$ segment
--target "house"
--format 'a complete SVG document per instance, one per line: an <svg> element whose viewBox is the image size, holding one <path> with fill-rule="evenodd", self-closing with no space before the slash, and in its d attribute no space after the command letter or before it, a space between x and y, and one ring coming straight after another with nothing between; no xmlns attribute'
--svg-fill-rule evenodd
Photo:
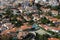
<svg viewBox="0 0 60 40"><path fill-rule="evenodd" d="M4 6L0 6L0 9L3 9L7 7L5 4Z"/></svg>
<svg viewBox="0 0 60 40"><path fill-rule="evenodd" d="M14 15L16 14L19 15L20 13L21 12L18 13L19 10L15 8L13 8L11 9Z"/></svg>
<svg viewBox="0 0 60 40"><path fill-rule="evenodd" d="M52 27L42 24L38 25L40 26L46 30L50 29L49 30L51 31L56 32L58 33L60 29L60 27L56 28L57 27Z"/></svg>
<svg viewBox="0 0 60 40"><path fill-rule="evenodd" d="M39 1L43 3L40 3L45 5L46 4L54 6L58 6L59 4L57 0L41 0ZM36 2L36 3L40 0L34 2Z"/></svg>
<svg viewBox="0 0 60 40"><path fill-rule="evenodd" d="M56 10L51 10L51 12L53 16L56 16L60 13Z"/></svg>
<svg viewBox="0 0 60 40"><path fill-rule="evenodd" d="M5 26L7 29L10 29L14 27L14 25L10 23L6 23L2 25L4 29Z"/></svg>
<svg viewBox="0 0 60 40"><path fill-rule="evenodd" d="M54 23L57 22L58 19L56 18L50 17L52 16L45 16L45 17Z"/></svg>
<svg viewBox="0 0 60 40"><path fill-rule="evenodd" d="M25 31L21 31L23 32L19 32L17 35L18 40L19 39L23 39L24 36L25 38L26 34L27 36L29 32Z"/></svg>
<svg viewBox="0 0 60 40"><path fill-rule="evenodd" d="M49 26L42 24L38 25L46 30L50 29Z"/></svg>
<svg viewBox="0 0 60 40"><path fill-rule="evenodd" d="M50 30L57 33L59 32L59 31L55 29L56 30L52 29Z"/></svg>
<svg viewBox="0 0 60 40"><path fill-rule="evenodd" d="M44 0L42 0L38 2L40 3L39 4L43 6L44 4L45 6L45 2L42 1Z"/></svg>
<svg viewBox="0 0 60 40"><path fill-rule="evenodd" d="M56 1L58 0L49 0L49 5L56 6L58 6L60 4Z"/></svg>
<svg viewBox="0 0 60 40"><path fill-rule="evenodd" d="M31 29L33 27L29 26L21 26L21 28L19 29L26 30L27 29Z"/></svg>
<svg viewBox="0 0 60 40"><path fill-rule="evenodd" d="M57 18L48 19L54 23L57 22L58 19Z"/></svg>
<svg viewBox="0 0 60 40"><path fill-rule="evenodd" d="M42 0L35 0L35 3L37 3Z"/></svg>
<svg viewBox="0 0 60 40"><path fill-rule="evenodd" d="M48 40L60 40L60 39L56 38L48 38Z"/></svg>
<svg viewBox="0 0 60 40"><path fill-rule="evenodd" d="M10 32L15 32L19 29L15 27L13 28L12 29L11 27Z"/></svg>
<svg viewBox="0 0 60 40"><path fill-rule="evenodd" d="M58 19L57 22L60 22L60 19Z"/></svg>
<svg viewBox="0 0 60 40"><path fill-rule="evenodd" d="M0 14L3 13L5 13L5 11L1 9L0 10Z"/></svg>
<svg viewBox="0 0 60 40"><path fill-rule="evenodd" d="M60 28L60 27L56 28L53 28L51 29L58 30L59 32Z"/></svg>
<svg viewBox="0 0 60 40"><path fill-rule="evenodd" d="M17 10L19 10L22 14L23 10L26 10L21 6L17 8L19 9Z"/></svg>
<svg viewBox="0 0 60 40"><path fill-rule="evenodd" d="M44 12L45 12L45 13L50 11L50 8L43 7L39 8Z"/></svg>
<svg viewBox="0 0 60 40"><path fill-rule="evenodd" d="M10 33L12 32L16 32L17 28L10 28L12 29L7 30L9 29L2 31L1 35L6 35L10 34L11 35Z"/></svg>

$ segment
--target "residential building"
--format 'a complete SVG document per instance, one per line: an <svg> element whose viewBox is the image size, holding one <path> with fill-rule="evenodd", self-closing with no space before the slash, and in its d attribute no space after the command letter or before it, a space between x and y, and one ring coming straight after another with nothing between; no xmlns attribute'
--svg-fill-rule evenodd
<svg viewBox="0 0 60 40"><path fill-rule="evenodd" d="M60 13L56 10L51 10L51 12L53 16L56 16Z"/></svg>
<svg viewBox="0 0 60 40"><path fill-rule="evenodd" d="M60 40L57 38L48 38L48 40Z"/></svg>
<svg viewBox="0 0 60 40"><path fill-rule="evenodd" d="M49 8L43 7L39 8L45 13L49 12L51 9Z"/></svg>
<svg viewBox="0 0 60 40"><path fill-rule="evenodd" d="M53 6L58 6L60 4L56 1L58 0L49 0L49 4Z"/></svg>

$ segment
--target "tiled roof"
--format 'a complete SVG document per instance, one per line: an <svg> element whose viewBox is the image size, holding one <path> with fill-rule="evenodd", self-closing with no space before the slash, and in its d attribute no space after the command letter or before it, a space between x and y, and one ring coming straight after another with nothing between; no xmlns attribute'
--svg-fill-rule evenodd
<svg viewBox="0 0 60 40"><path fill-rule="evenodd" d="M2 36L3 34L6 35L11 32L16 32L18 30L15 28L11 28L13 29L3 31L1 34Z"/></svg>
<svg viewBox="0 0 60 40"><path fill-rule="evenodd" d="M57 38L48 38L48 40L60 40Z"/></svg>
<svg viewBox="0 0 60 40"><path fill-rule="evenodd" d="M60 30L60 28L52 28L55 30Z"/></svg>
<svg viewBox="0 0 60 40"><path fill-rule="evenodd" d="M50 16L44 16L47 18L51 21L57 21L59 19L55 18L54 18Z"/></svg>
<svg viewBox="0 0 60 40"><path fill-rule="evenodd" d="M28 26L21 26L21 29L24 30L32 28L30 25L30 27Z"/></svg>
<svg viewBox="0 0 60 40"><path fill-rule="evenodd" d="M58 30L59 32L60 28L60 27L56 28L57 27L50 27L46 25L42 24L41 25L45 30L52 29L50 30L54 29L52 30Z"/></svg>

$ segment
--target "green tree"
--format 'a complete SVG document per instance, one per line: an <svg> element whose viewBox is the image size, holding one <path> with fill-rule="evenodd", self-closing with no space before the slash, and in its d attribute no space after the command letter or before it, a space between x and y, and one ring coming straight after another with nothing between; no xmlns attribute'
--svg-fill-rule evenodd
<svg viewBox="0 0 60 40"><path fill-rule="evenodd" d="M36 32L36 36L35 39L38 40L43 40L43 36L37 33Z"/></svg>
<svg viewBox="0 0 60 40"><path fill-rule="evenodd" d="M58 6L51 6L51 9L58 10L60 7Z"/></svg>
<svg viewBox="0 0 60 40"><path fill-rule="evenodd" d="M49 12L47 13L46 14L46 15L51 16L53 15L51 14L53 13Z"/></svg>
<svg viewBox="0 0 60 40"><path fill-rule="evenodd" d="M41 23L45 24L50 23L50 21L44 17L45 18L41 18Z"/></svg>
<svg viewBox="0 0 60 40"><path fill-rule="evenodd" d="M60 19L60 15L58 15L56 16L54 17Z"/></svg>
<svg viewBox="0 0 60 40"><path fill-rule="evenodd" d="M48 38L51 37L47 34L41 35L37 33L36 34L36 38L34 39L39 40L48 40Z"/></svg>
<svg viewBox="0 0 60 40"><path fill-rule="evenodd" d="M12 14L12 10L9 8L7 8L6 11L6 15L8 15Z"/></svg>

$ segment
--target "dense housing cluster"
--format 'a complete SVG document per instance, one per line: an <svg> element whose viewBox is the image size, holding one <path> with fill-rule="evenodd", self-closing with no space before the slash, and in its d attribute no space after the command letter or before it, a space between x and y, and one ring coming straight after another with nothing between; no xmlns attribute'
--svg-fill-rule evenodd
<svg viewBox="0 0 60 40"><path fill-rule="evenodd" d="M60 0L0 0L0 40L60 40Z"/></svg>

